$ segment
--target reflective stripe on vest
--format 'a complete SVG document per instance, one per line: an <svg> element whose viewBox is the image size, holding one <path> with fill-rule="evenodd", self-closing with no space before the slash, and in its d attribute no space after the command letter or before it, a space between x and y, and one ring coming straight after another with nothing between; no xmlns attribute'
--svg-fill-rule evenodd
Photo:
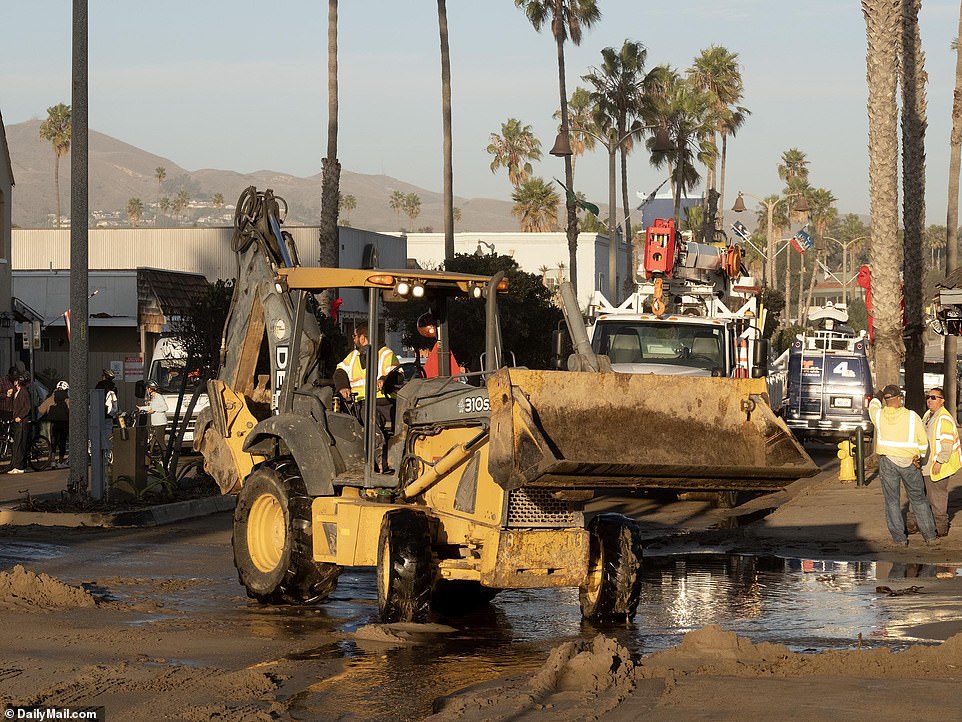
<svg viewBox="0 0 962 722"><path fill-rule="evenodd" d="M886 430L891 434L898 434L898 438L890 438L883 433L883 410L880 402L874 399L870 406L871 414L876 431L876 450L878 454L894 456L904 458L911 458L915 456L924 454L928 446L927 440L922 444L917 437L917 415L910 411L906 410L908 418L907 433L904 433L904 427L901 421L897 424L899 428L892 428L892 424L886 424Z"/></svg>

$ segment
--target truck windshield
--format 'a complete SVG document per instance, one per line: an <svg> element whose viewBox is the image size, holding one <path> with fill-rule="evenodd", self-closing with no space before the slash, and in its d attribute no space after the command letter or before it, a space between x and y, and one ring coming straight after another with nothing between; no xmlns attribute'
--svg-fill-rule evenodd
<svg viewBox="0 0 962 722"><path fill-rule="evenodd" d="M184 383L184 378L186 363L185 359L162 359L152 362L149 375L149 379L157 382L161 393L178 394ZM200 380L200 374L197 370L186 374L186 388L185 393L192 394Z"/></svg>
<svg viewBox="0 0 962 722"><path fill-rule="evenodd" d="M596 353L607 354L613 364L655 364L694 367L707 369L724 368L724 340L722 328L692 324L691 325L665 324L655 322L633 321L629 322L604 322L596 330L592 344Z"/></svg>

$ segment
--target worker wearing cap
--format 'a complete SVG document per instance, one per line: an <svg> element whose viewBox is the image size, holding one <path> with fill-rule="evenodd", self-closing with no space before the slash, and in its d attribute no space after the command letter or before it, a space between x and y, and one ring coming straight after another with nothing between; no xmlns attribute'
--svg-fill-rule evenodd
<svg viewBox="0 0 962 722"><path fill-rule="evenodd" d="M159 390L159 384L154 380L147 381L145 400L148 404L138 407L138 410L150 415L150 429L147 452L149 457L155 446L159 448L161 456L166 455L166 444L165 435L167 420L168 404Z"/></svg>
<svg viewBox="0 0 962 722"><path fill-rule="evenodd" d="M936 529L939 536L944 536L948 533L949 521L947 510L949 488L953 483L962 467L962 447L956 421L945 407L945 399L942 387L936 387L929 390L926 395L927 410L922 419L926 429L929 447L929 455L922 469L927 498L933 513ZM908 516L909 533L913 533L914 515L910 512Z"/></svg>
<svg viewBox="0 0 962 722"><path fill-rule="evenodd" d="M937 536L933 514L925 495L925 488L921 470L921 459L927 452L928 442L922 420L915 412L902 407L902 390L892 383L883 388L881 394L870 402L869 413L875 429L875 442L879 463L879 475L884 496L887 526L895 545L908 546L905 520L902 515L900 492L901 485L905 486L910 505L926 543L936 542Z"/></svg>

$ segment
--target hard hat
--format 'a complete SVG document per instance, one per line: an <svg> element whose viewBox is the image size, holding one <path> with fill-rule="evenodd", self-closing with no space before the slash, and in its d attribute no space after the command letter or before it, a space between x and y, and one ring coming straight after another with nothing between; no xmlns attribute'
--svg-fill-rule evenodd
<svg viewBox="0 0 962 722"><path fill-rule="evenodd" d="M428 312L421 315L417 321L417 329L419 334L427 338L436 339L437 337L437 325L433 315L429 312Z"/></svg>
<svg viewBox="0 0 962 722"><path fill-rule="evenodd" d="M67 381L61 379L56 385L56 390L69 391L69 385Z"/></svg>

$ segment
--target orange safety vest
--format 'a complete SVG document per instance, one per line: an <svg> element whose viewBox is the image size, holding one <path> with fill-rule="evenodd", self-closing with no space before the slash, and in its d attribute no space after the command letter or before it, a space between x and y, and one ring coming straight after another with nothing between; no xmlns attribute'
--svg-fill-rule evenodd
<svg viewBox="0 0 962 722"><path fill-rule="evenodd" d="M349 376L351 392L356 394L359 401L365 399L365 371L361 365L361 352L355 349L336 367L342 370ZM398 358L389 347L381 347L378 353L376 378L381 379L399 366ZM394 398L396 394L385 394L380 388L376 394L376 398Z"/></svg>

